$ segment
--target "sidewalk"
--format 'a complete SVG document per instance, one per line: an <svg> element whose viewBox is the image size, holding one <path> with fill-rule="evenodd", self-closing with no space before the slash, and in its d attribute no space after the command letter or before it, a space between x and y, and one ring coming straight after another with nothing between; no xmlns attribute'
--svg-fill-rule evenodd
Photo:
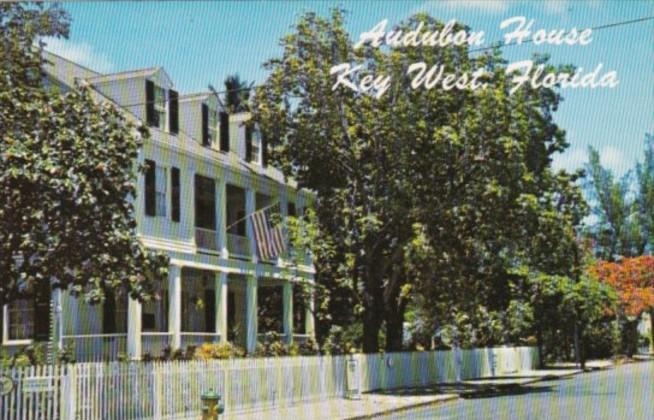
<svg viewBox="0 0 654 420"><path fill-rule="evenodd" d="M460 398L466 398L497 393L541 381L566 378L584 372L573 364L562 364L550 369L524 371L493 377L485 377L462 381L461 383L442 383L426 387L391 390L362 394L361 400L334 399L310 402L294 406L224 416L227 420L270 420L284 418L295 420L354 420L364 419L423 406L448 402ZM598 361L589 363L588 369L603 369L613 366L612 362Z"/></svg>
<svg viewBox="0 0 654 420"><path fill-rule="evenodd" d="M312 402L294 406L270 410L231 415L223 417L228 420L273 420L281 419L304 420L333 420L337 419L346 420L365 419L380 415L387 414L423 406L447 402L458 398L458 394L435 394L439 390L426 388L418 390L400 390L392 393L363 394L361 400L335 399Z"/></svg>

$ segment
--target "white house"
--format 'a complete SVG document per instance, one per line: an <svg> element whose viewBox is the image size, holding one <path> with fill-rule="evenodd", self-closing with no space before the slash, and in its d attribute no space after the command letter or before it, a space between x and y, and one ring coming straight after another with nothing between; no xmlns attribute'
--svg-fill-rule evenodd
<svg viewBox="0 0 654 420"><path fill-rule="evenodd" d="M279 200L282 215L301 212L310 203L311 194L296 189L291 181L286 182L280 172L266 164L265 144L257 133L243 125L249 114L228 115L215 95L209 92L179 95L171 79L161 67L110 74L100 74L56 55L46 52L48 83L72 90L77 83L89 84L98 101L109 101L119 106L128 118L141 121L150 127L151 136L139 153L139 162L149 165L146 173L140 175L135 210L138 236L146 247L163 251L170 257L169 278L158 293L161 298L154 303L141 304L118 293L103 305L90 306L62 292L46 293L33 301L18 301L5 306L2 312L2 346L11 349L53 336L58 344L72 347L78 361L112 359L122 352L135 360L147 353L157 356L166 348L180 349L206 342L234 342L253 352L260 334L273 330L283 334L286 341L303 340L314 335L314 323L310 305L293 298L297 286L283 257L270 262L258 259L251 223L245 216ZM300 278L312 284L314 271L309 256L299 270ZM275 322L257 325L262 313Z"/></svg>

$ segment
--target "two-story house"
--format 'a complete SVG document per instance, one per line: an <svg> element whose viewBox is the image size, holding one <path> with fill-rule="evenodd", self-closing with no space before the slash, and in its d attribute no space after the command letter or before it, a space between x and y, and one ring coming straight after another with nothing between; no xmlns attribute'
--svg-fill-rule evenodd
<svg viewBox="0 0 654 420"><path fill-rule="evenodd" d="M136 200L134 204L138 237L147 248L165 252L170 258L169 277L157 293L160 299L146 305L128 298L118 291L101 305L91 306L65 292L55 291L30 301L13 302L2 308L2 346L11 349L39 340L55 339L55 345L71 347L78 361L112 359L122 352L135 360L147 353L157 356L166 348L180 349L206 342L233 342L252 352L260 335L272 329L282 334L287 342L306 339L314 334L314 323L310 304L294 298L298 291L283 256L271 261L263 261L258 257L251 220L245 216L278 201L282 216L299 213L311 202L311 194L298 189L266 162L266 146L256 130L244 126L249 114L228 114L215 94L208 92L180 95L162 67L108 74L100 74L56 55L46 52L47 83L74 90L77 83L89 85L97 101L110 101L123 110L126 117L147 125L152 133L140 151L138 161L146 166L146 172L139 175ZM313 283L313 267L308 257L300 268L300 277ZM260 326L258 320L263 313L269 322Z"/></svg>

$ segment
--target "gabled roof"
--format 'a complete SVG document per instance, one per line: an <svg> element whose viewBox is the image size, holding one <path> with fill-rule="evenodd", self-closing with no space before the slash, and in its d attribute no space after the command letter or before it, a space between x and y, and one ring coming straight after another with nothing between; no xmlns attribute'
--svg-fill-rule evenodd
<svg viewBox="0 0 654 420"><path fill-rule="evenodd" d="M207 91L208 92L201 92L186 94L180 95L179 98L180 101L193 100L204 100L215 95L211 92Z"/></svg>
<svg viewBox="0 0 654 420"><path fill-rule="evenodd" d="M87 78L87 81L91 84L96 84L120 80L143 77L146 78L157 75L164 78L168 84L173 85L171 79L162 67L153 67L149 68L127 71L114 73Z"/></svg>

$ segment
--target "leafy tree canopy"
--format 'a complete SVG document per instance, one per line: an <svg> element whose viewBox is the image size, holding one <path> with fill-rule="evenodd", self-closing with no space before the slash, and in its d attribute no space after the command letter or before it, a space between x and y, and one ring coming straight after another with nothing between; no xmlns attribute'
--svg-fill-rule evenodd
<svg viewBox="0 0 654 420"><path fill-rule="evenodd" d="M422 296L435 323L453 319L458 311L472 313L482 306L492 310L509 305L509 270L524 263L549 272L567 274L574 270L574 224L586 213L580 193L573 183L575 176L550 171L551 155L566 148L564 132L551 119L561 99L556 90L525 87L512 95L508 92L512 85L499 50L473 56L465 46L442 48L401 47L390 50L365 46L356 50L344 26L344 12L336 9L328 19L309 12L300 18L291 32L281 40L284 54L265 63L271 75L256 92L253 103L254 120L273 146L272 159L285 173L316 192L316 217L322 241L330 242L329 252L318 259L318 282L339 294L339 302L330 307L331 313L363 319L363 351L376 351L379 329L386 328L386 349L395 350L401 348L403 314L412 297ZM486 89L472 90L412 89L405 70L414 62L425 62L427 66L443 65L448 72L487 69ZM389 75L395 83L381 98L348 89L332 90L331 66L343 63L362 64L367 72ZM443 22L419 13L398 26L413 30L420 22L427 31L442 30ZM535 57L549 72L558 71L543 57ZM354 76L356 83L367 73Z"/></svg>
<svg viewBox="0 0 654 420"><path fill-rule="evenodd" d="M57 5L24 5L13 3L0 5L1 58L0 65L0 276L0 300L5 302L33 295L40 286L52 283L52 287L68 289L75 295L82 295L90 302L101 302L107 289L121 288L137 298L146 299L152 295L151 280L165 277L167 262L163 256L148 253L136 239L132 205L135 193L137 151L148 132L130 123L110 104L96 102L89 88L79 87L66 93L44 88L43 56L35 41L44 36L68 36L69 16Z"/></svg>

